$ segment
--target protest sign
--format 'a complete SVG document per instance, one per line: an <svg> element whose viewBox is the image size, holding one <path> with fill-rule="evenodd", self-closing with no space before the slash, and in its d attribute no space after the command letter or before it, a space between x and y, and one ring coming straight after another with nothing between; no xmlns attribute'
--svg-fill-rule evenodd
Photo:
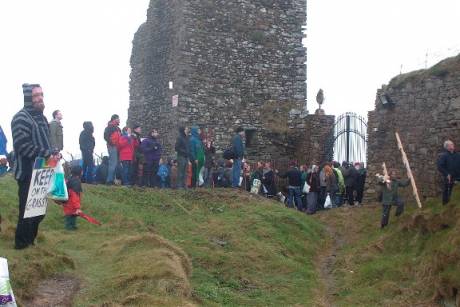
<svg viewBox="0 0 460 307"><path fill-rule="evenodd" d="M55 170L55 164L51 165L43 158L37 158L35 161L33 170L32 177L29 189L27 201L25 209L24 218L29 218L44 215L46 214L47 204L47 197L49 188L52 182L52 180Z"/></svg>

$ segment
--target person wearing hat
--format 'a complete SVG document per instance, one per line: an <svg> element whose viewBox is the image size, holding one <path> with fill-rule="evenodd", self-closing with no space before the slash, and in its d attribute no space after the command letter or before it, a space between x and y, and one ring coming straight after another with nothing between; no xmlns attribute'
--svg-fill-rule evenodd
<svg viewBox="0 0 460 307"><path fill-rule="evenodd" d="M232 149L234 156L233 160L232 179L232 187L235 188L239 187L240 183L240 179L242 166L242 162L244 155L245 149L243 139L245 135L245 130L241 127L237 127L235 131L236 133L232 140Z"/></svg>
<svg viewBox="0 0 460 307"><path fill-rule="evenodd" d="M46 158L51 157L53 153L49 138L49 127L47 119L43 114L45 107L42 88L39 84L23 84L24 106L12 119L11 128L13 139L13 144L16 160L14 172L15 178L18 182L19 210L19 214L15 237L15 249L23 249L33 244L37 235L40 222L43 220L44 216L40 216L31 218L23 219L33 170L34 160L39 157Z"/></svg>

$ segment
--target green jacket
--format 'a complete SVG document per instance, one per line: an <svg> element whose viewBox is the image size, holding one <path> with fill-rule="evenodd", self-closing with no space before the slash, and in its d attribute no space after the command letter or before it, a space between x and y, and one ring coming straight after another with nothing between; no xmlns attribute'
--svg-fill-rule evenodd
<svg viewBox="0 0 460 307"><path fill-rule="evenodd" d="M49 125L50 133L50 143L52 150L56 149L60 151L64 150L63 149L63 127L60 122L57 121L53 119L50 123Z"/></svg>
<svg viewBox="0 0 460 307"><path fill-rule="evenodd" d="M387 187L386 183L382 182L379 182L379 185L383 186L382 193L382 201L383 205L390 205L394 203L398 198L399 197L398 192L399 187L405 187L409 185L410 183L410 179L402 180L394 179L396 180L391 180L391 190Z"/></svg>
<svg viewBox="0 0 460 307"><path fill-rule="evenodd" d="M345 191L345 183L343 175L340 169L338 168L333 168L334 171L338 178L337 179L339 189L340 193L344 193Z"/></svg>

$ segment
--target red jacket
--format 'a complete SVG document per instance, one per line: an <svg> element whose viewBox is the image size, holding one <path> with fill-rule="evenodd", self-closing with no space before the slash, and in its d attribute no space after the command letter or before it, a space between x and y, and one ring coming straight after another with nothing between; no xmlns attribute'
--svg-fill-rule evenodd
<svg viewBox="0 0 460 307"><path fill-rule="evenodd" d="M64 203L63 207L64 213L64 215L68 216L71 215L76 215L77 209L78 211L81 207L80 203L81 201L81 193L77 193L73 190L69 188L68 191L69 197L68 201Z"/></svg>
<svg viewBox="0 0 460 307"><path fill-rule="evenodd" d="M118 140L118 144L119 158L120 161L133 161L134 157L135 150L138 145L134 138L130 137L126 135L122 135Z"/></svg>

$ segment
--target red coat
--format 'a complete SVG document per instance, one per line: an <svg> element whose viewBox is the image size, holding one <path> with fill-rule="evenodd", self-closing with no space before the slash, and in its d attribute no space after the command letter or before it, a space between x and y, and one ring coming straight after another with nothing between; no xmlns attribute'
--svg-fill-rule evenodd
<svg viewBox="0 0 460 307"><path fill-rule="evenodd" d="M138 146L136 140L135 142L134 138L124 135L119 138L118 142L119 160L122 161L133 161L134 157L134 153L137 146Z"/></svg>
<svg viewBox="0 0 460 307"><path fill-rule="evenodd" d="M111 145L112 144L115 146L119 146L120 141L122 137L121 132L120 134L119 130L114 131L110 136Z"/></svg>
<svg viewBox="0 0 460 307"><path fill-rule="evenodd" d="M81 207L80 202L81 202L81 198L80 193L76 193L76 192L69 188L68 191L69 197L68 201L64 203L63 207L64 213L67 216L72 215L76 215L77 209L78 211Z"/></svg>

